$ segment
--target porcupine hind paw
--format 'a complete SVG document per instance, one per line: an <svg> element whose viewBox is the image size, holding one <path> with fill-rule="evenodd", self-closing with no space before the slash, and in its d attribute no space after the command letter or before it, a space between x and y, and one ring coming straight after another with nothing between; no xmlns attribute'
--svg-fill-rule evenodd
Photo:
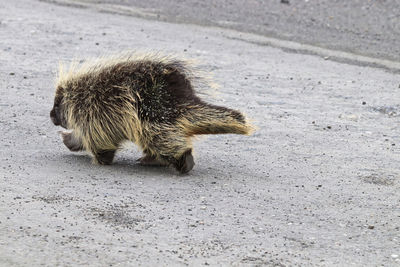
<svg viewBox="0 0 400 267"><path fill-rule="evenodd" d="M188 173L189 171L193 169L194 165L195 165L193 156L192 155L192 151L193 150L189 149L179 158L175 164L175 168L182 174Z"/></svg>

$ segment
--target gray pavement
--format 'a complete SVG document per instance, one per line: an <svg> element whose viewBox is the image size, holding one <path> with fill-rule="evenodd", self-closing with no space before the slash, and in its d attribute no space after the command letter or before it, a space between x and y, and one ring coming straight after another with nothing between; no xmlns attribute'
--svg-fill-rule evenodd
<svg viewBox="0 0 400 267"><path fill-rule="evenodd" d="M315 56L289 53L276 48L240 41L248 36L226 29L160 22L35 1L0 1L0 146L0 266L152 266L156 265L269 266L398 266L400 262L400 123L400 80L398 75L375 68L338 63ZM188 175L180 176L173 169L140 167L134 161L141 154L135 147L129 146L117 155L113 166L93 166L88 155L71 153L63 145L49 116L54 94L54 81L59 60L97 56L123 50L144 48L195 59L203 70L213 73L215 81L220 85L218 92L200 91L201 96L210 102L243 110L259 129L251 136L221 135L198 139L195 144L195 167Z"/></svg>
<svg viewBox="0 0 400 267"><path fill-rule="evenodd" d="M356 0L288 0L284 1L278 0L214 0L210 1L182 0L165 1L161 0L78 0L73 3L89 3L101 6L126 8L132 8L135 12L128 13L131 15L164 21L187 23L218 26L292 41L379 58L400 61L400 2L395 0L376 1ZM55 0L59 2L68 2L68 0Z"/></svg>

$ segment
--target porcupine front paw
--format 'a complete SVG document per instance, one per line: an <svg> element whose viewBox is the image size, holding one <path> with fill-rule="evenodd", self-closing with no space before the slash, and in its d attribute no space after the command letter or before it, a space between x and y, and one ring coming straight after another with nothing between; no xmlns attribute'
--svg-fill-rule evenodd
<svg viewBox="0 0 400 267"><path fill-rule="evenodd" d="M60 132L63 142L67 148L71 151L76 152L81 151L84 149L82 144L79 140L79 139L74 136L73 132L62 132L62 131Z"/></svg>

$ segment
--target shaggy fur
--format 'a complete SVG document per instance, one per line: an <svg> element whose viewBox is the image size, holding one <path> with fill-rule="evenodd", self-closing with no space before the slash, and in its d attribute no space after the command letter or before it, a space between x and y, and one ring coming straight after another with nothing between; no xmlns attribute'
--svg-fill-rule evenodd
<svg viewBox="0 0 400 267"><path fill-rule="evenodd" d="M207 104L197 97L192 86L197 79L186 63L176 59L150 55L140 57L132 54L109 59L105 59L92 64L72 65L67 72L60 68L56 89L54 106L50 114L53 123L73 131L62 133L64 144L72 151L86 150L92 153L96 162L100 164L111 164L115 153L119 148L122 142L128 140L135 142L145 153L140 163L147 165L172 165L183 174L189 171L194 167L191 138L195 135L232 133L237 134L248 134L253 130L240 112L226 108Z"/></svg>

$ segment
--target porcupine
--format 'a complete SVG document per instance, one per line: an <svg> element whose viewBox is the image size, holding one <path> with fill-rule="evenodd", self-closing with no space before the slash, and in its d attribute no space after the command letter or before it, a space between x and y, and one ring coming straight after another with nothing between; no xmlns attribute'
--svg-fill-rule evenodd
<svg viewBox="0 0 400 267"><path fill-rule="evenodd" d="M61 65L58 75L54 104L50 114L52 122L72 131L62 133L63 142L72 151L78 151L85 150L93 154L95 163L104 164L111 164L116 152L126 140L133 141L143 150L144 156L139 159L142 165L173 165L180 173L187 173L193 168L194 164L192 153L192 137L196 135L213 134L250 134L252 127L247 121L244 115L238 111L206 103L197 96L193 88L196 77L191 69L191 65L184 61L173 58L154 55L137 56L133 53L90 64L79 64L71 65L68 71L64 71Z"/></svg>

